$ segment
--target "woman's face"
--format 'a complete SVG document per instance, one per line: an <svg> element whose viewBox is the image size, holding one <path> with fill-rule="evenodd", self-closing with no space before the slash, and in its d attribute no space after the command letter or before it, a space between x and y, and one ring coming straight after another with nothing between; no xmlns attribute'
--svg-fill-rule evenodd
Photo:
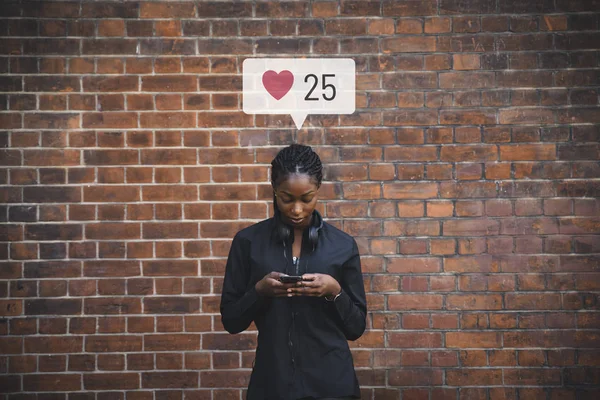
<svg viewBox="0 0 600 400"><path fill-rule="evenodd" d="M307 174L291 174L275 188L276 200L279 209L284 223L287 223L295 228L302 229L310 225L312 213L315 208L318 198L318 188L313 179Z"/></svg>

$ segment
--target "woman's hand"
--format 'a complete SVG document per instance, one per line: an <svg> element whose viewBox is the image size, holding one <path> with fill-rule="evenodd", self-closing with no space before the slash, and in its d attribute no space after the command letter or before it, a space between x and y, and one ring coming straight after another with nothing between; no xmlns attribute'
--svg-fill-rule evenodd
<svg viewBox="0 0 600 400"><path fill-rule="evenodd" d="M256 283L255 288L259 295L263 296L272 297L280 297L287 296L288 294L287 290L295 286L295 284L291 283L285 284L279 281L279 276L286 275L279 272L274 271L264 276L260 281Z"/></svg>
<svg viewBox="0 0 600 400"><path fill-rule="evenodd" d="M316 273L314 274L304 274L303 277L304 280L294 285L289 289L287 291L288 296L303 296L326 297L331 297L335 296L341 292L341 287L336 279L329 275Z"/></svg>

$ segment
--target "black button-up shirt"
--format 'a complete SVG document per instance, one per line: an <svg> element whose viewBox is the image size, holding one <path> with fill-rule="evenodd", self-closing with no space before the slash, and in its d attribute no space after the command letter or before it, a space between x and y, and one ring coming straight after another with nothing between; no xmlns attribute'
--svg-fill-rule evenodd
<svg viewBox="0 0 600 400"><path fill-rule="evenodd" d="M357 244L352 237L325 222L320 230L317 244L313 247L309 242L307 229L304 233L299 265L299 274L320 273L331 275L341 284L342 294L333 302L327 301L322 297L262 297L255 291L255 284L270 272L276 271L292 275L296 272L292 262L291 240L285 244L273 238L275 221L271 218L241 230L234 237L227 262L220 309L224 327L230 334L245 331L254 320L259 332L255 362L247 393L247 400L294 400L306 397L320 398L327 397L360 397L360 392L347 340L356 340L363 334L366 324L366 299ZM317 219L321 216L315 212Z"/></svg>

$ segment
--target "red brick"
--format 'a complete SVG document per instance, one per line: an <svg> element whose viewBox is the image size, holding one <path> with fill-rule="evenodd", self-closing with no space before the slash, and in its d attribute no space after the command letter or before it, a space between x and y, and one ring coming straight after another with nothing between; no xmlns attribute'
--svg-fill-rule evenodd
<svg viewBox="0 0 600 400"><path fill-rule="evenodd" d="M491 257L485 256L464 256L466 257L446 258L444 261L444 271L447 272L498 272L498 267L497 263L492 263Z"/></svg>
<svg viewBox="0 0 600 400"><path fill-rule="evenodd" d="M455 241L451 239L438 239L434 240L430 240L430 251L432 255L447 255L455 253ZM433 285L433 279L432 281L432 287Z"/></svg>
<svg viewBox="0 0 600 400"><path fill-rule="evenodd" d="M425 33L446 33L451 31L451 19L448 17L429 17L425 21L424 29Z"/></svg>
<svg viewBox="0 0 600 400"><path fill-rule="evenodd" d="M437 148L433 146L424 146L419 148L406 147L390 148L386 148L384 153L384 157L385 161L436 161L438 157Z"/></svg>
<svg viewBox="0 0 600 400"><path fill-rule="evenodd" d="M410 201L406 202L398 202L398 215L401 217L422 217L424 214L424 207L422 202L415 202Z"/></svg>
<svg viewBox="0 0 600 400"><path fill-rule="evenodd" d="M462 219L460 220L445 221L443 226L445 235L456 236L471 236L494 235L499 234L499 224L494 220L484 220L478 219L476 220Z"/></svg>
<svg viewBox="0 0 600 400"><path fill-rule="evenodd" d="M441 161L455 162L458 161L492 161L496 160L497 156L496 146L490 145L463 145L459 146L444 146L441 151L440 156Z"/></svg>
<svg viewBox="0 0 600 400"><path fill-rule="evenodd" d="M399 254L405 254L409 255L414 254L427 254L427 241L420 239L410 239L408 240L404 240L400 241Z"/></svg>
<svg viewBox="0 0 600 400"><path fill-rule="evenodd" d="M367 203L327 203L327 215L330 217L367 217Z"/></svg>
<svg viewBox="0 0 600 400"><path fill-rule="evenodd" d="M124 36L125 28L125 22L122 20L101 20L98 24L98 36Z"/></svg>
<svg viewBox="0 0 600 400"><path fill-rule="evenodd" d="M157 92L172 91L177 92L196 91L198 87L196 78L192 76L148 76L142 78L142 90L146 92Z"/></svg>
<svg viewBox="0 0 600 400"><path fill-rule="evenodd" d="M177 94L160 94L155 97L156 107L157 110L182 110L182 99L181 95Z"/></svg>
<svg viewBox="0 0 600 400"><path fill-rule="evenodd" d="M338 15L338 9L337 4L335 4L324 2L326 3L317 3L311 4L313 17L333 17Z"/></svg>
<svg viewBox="0 0 600 400"><path fill-rule="evenodd" d="M451 68L451 60L450 56L446 55L439 55L426 55L424 58L425 70L447 70Z"/></svg>
<svg viewBox="0 0 600 400"><path fill-rule="evenodd" d="M533 144L529 145L520 144L518 145L500 145L500 156L501 160L521 161L526 160L554 160L556 157L556 150L555 145L549 144L543 144L537 145Z"/></svg>
<svg viewBox="0 0 600 400"><path fill-rule="evenodd" d="M152 351L165 351L198 350L200 345L200 336L196 334L162 334L158 335L144 335L144 349ZM169 305L167 302L166 304L167 308Z"/></svg>
<svg viewBox="0 0 600 400"><path fill-rule="evenodd" d="M388 335L388 348L408 348L412 349L417 348L437 348L441 347L442 338L440 333L424 332L415 333L411 332L390 332Z"/></svg>
<svg viewBox="0 0 600 400"><path fill-rule="evenodd" d="M456 370L448 371L447 376L447 383L452 386L487 385L497 385L502 383L502 370L498 369L479 370L463 369L458 369Z"/></svg>
<svg viewBox="0 0 600 400"><path fill-rule="evenodd" d="M107 336L104 335L100 336L89 336L86 345L86 351L97 352L108 352L131 351L138 351L142 349L142 342L141 338L121 335L122 336Z"/></svg>
<svg viewBox="0 0 600 400"><path fill-rule="evenodd" d="M440 88L482 88L495 87L495 83L494 74L489 72L447 72L443 73L440 73ZM472 69L473 69L474 61L463 58L466 56L461 56L459 63L462 62L459 66L463 66L466 61L470 63L466 65ZM456 54L453 62L457 62Z"/></svg>
<svg viewBox="0 0 600 400"><path fill-rule="evenodd" d="M195 113L183 112L178 113L160 112L156 112L147 114L145 113L140 116L140 126L143 128L187 128L196 127L196 117Z"/></svg>
<svg viewBox="0 0 600 400"><path fill-rule="evenodd" d="M506 369L504 379L507 384L512 384L519 383L524 385L533 384L551 385L562 379L559 371L555 369L539 369L529 368L525 370L515 369Z"/></svg>
<svg viewBox="0 0 600 400"><path fill-rule="evenodd" d="M401 294L397 295L390 295L388 298L388 302L390 310L434 310L442 308L442 296L438 295L416 295Z"/></svg>
<svg viewBox="0 0 600 400"><path fill-rule="evenodd" d="M96 76L92 77L85 77L83 80L83 90L87 92L119 92L123 91L127 92L132 91L137 91L138 87L138 78L134 76L120 76L116 77L110 76Z"/></svg>
<svg viewBox="0 0 600 400"><path fill-rule="evenodd" d="M142 265L144 276L195 276L197 273L197 262L194 260L170 260L166 262L162 261L144 261ZM169 269L165 271L165 264L169 264Z"/></svg>
<svg viewBox="0 0 600 400"><path fill-rule="evenodd" d="M436 51L436 44L435 37L431 36L414 36L412 37L408 36L401 38L384 38L381 42L381 48L384 53L422 52L432 52Z"/></svg>
<svg viewBox="0 0 600 400"><path fill-rule="evenodd" d="M381 218L395 216L396 214L395 209L397 208L393 202L385 201L376 201L378 202L373 202L369 205L370 215L373 217Z"/></svg>
<svg viewBox="0 0 600 400"><path fill-rule="evenodd" d="M517 293L507 295L506 304L507 309L525 309L532 310L541 309L545 310L550 309L558 309L562 306L559 294L515 294Z"/></svg>
<svg viewBox="0 0 600 400"><path fill-rule="evenodd" d="M221 387L225 386L242 388L247 387L249 380L249 374L243 371L202 371L199 375L204 387Z"/></svg>
<svg viewBox="0 0 600 400"><path fill-rule="evenodd" d="M174 314L196 312L200 309L199 299L186 297L181 298L169 297L161 297L157 298L148 298L144 299L144 312L151 314Z"/></svg>
<svg viewBox="0 0 600 400"><path fill-rule="evenodd" d="M74 391L81 390L81 376L77 374L37 374L35 375L29 375L24 377L23 384L23 389L31 392L42 391L52 391L67 390Z"/></svg>
<svg viewBox="0 0 600 400"><path fill-rule="evenodd" d="M409 16L432 15L436 9L437 3L431 0L425 0L417 3L409 2L395 2L391 1L383 3L383 7L382 11L384 16Z"/></svg>
<svg viewBox="0 0 600 400"><path fill-rule="evenodd" d="M111 112L109 113L87 113L83 114L82 126L85 128L100 129L116 129L137 128L137 116L135 113L117 112Z"/></svg>
<svg viewBox="0 0 600 400"><path fill-rule="evenodd" d="M392 35L394 32L394 19L375 19L373 20L369 20L368 29L368 35Z"/></svg>
<svg viewBox="0 0 600 400"><path fill-rule="evenodd" d="M430 221L422 220L424 221L404 222L406 221L390 222L386 222L384 225L384 230L387 235L403 235L416 236L424 234L431 235L439 235L439 224L435 221ZM400 216L404 216L403 213L413 213L416 215L422 215L422 207L418 206L408 209L400 204L398 208ZM401 247L405 246L401 242Z"/></svg>
<svg viewBox="0 0 600 400"><path fill-rule="evenodd" d="M194 4L180 2L178 3L161 4L153 3L142 3L140 9L140 18L187 18L195 16L195 9Z"/></svg>
<svg viewBox="0 0 600 400"><path fill-rule="evenodd" d="M464 124L496 124L496 117L495 113L489 111L467 110L459 110L455 111L443 110L440 113L440 122L445 125Z"/></svg>
<svg viewBox="0 0 600 400"><path fill-rule="evenodd" d="M421 386L437 386L442 384L442 371L435 369L424 369L422 370L400 370L390 371L389 379L390 385L397 386L412 386L416 385ZM409 396L403 396L407 398Z"/></svg>
<svg viewBox="0 0 600 400"><path fill-rule="evenodd" d="M122 298L108 297L106 298L94 298L86 299L84 305L84 313L92 315L95 314L108 314L131 313L141 313L141 303L136 299Z"/></svg>
<svg viewBox="0 0 600 400"><path fill-rule="evenodd" d="M383 198L390 199L424 199L437 197L437 185L428 183L391 183L389 184L384 184L383 191Z"/></svg>
<svg viewBox="0 0 600 400"><path fill-rule="evenodd" d="M203 340L202 349L215 349L217 348L227 350L248 350L253 348L256 344L256 335L252 334L243 334L234 340L230 335L218 333L220 334L209 334L203 335Z"/></svg>
<svg viewBox="0 0 600 400"><path fill-rule="evenodd" d="M421 20L417 19L405 18L407 19L398 19L396 26L396 33L405 34L418 34L423 32L423 24Z"/></svg>
<svg viewBox="0 0 600 400"><path fill-rule="evenodd" d="M475 70L480 68L480 59L479 55L473 54L455 54L453 57L453 66L455 70Z"/></svg>
<svg viewBox="0 0 600 400"><path fill-rule="evenodd" d="M456 347L459 348L499 348L502 340L502 336L500 333L490 332L474 333L476 332L448 332L446 335L446 346L452 348Z"/></svg>
<svg viewBox="0 0 600 400"><path fill-rule="evenodd" d="M389 258L387 262L387 271L391 273L425 273L440 272L441 264L440 260L437 258L412 258Z"/></svg>
<svg viewBox="0 0 600 400"><path fill-rule="evenodd" d="M470 350L466 351L459 351L459 357L461 366L470 367L483 366L487 366L487 361L486 352L482 350Z"/></svg>
<svg viewBox="0 0 600 400"><path fill-rule="evenodd" d="M454 206L452 202L448 201L439 201L433 200L427 202L427 216L432 217L445 217L452 216L454 211Z"/></svg>
<svg viewBox="0 0 600 400"><path fill-rule="evenodd" d="M478 216L482 216L484 213L484 203L481 201L456 201L456 215L463 217L471 216L473 217Z"/></svg>
<svg viewBox="0 0 600 400"><path fill-rule="evenodd" d="M447 305L448 309L457 310L497 310L502 309L502 297L499 295L447 295Z"/></svg>
<svg viewBox="0 0 600 400"><path fill-rule="evenodd" d="M327 35L356 35L365 34L367 30L367 25L366 20L362 19L340 19L338 20L326 21L325 26L325 31Z"/></svg>
<svg viewBox="0 0 600 400"><path fill-rule="evenodd" d="M457 328L459 324L458 321L458 317L454 314L432 314L432 327L435 329L453 329Z"/></svg>
<svg viewBox="0 0 600 400"><path fill-rule="evenodd" d="M81 352L83 349L83 338L78 336L74 337L64 338L56 337L26 337L24 343L24 349L26 353L64 353Z"/></svg>
<svg viewBox="0 0 600 400"><path fill-rule="evenodd" d="M502 124L546 124L554 122L554 114L552 110L537 108L531 108L525 109L521 108L516 110L510 109L499 111L499 122Z"/></svg>
<svg viewBox="0 0 600 400"><path fill-rule="evenodd" d="M453 32L460 33L479 32L481 27L479 21L479 17L472 17L454 17L452 21L453 27Z"/></svg>
<svg viewBox="0 0 600 400"><path fill-rule="evenodd" d="M496 186L490 182L480 183L482 182L461 182L457 183L451 182L442 182L440 185L440 193L442 198L463 198L486 197L496 197Z"/></svg>
<svg viewBox="0 0 600 400"><path fill-rule="evenodd" d="M94 390L139 389L139 375L136 373L96 373L92 374L83 374L83 385L86 390Z"/></svg>
<svg viewBox="0 0 600 400"><path fill-rule="evenodd" d="M540 20L540 30L545 31L558 31L567 29L567 17L563 15L544 15Z"/></svg>

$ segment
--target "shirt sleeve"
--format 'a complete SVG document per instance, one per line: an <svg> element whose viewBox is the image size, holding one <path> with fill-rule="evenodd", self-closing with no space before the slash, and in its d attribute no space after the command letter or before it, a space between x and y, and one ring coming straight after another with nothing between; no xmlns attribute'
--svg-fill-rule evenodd
<svg viewBox="0 0 600 400"><path fill-rule="evenodd" d="M334 302L330 302L331 306L334 307L342 323L342 329L345 335L348 340L356 340L364 333L366 326L366 319L367 305L362 274L360 257L356 243L353 239L353 246L352 255L343 265L340 285L342 288L342 293Z"/></svg>
<svg viewBox="0 0 600 400"><path fill-rule="evenodd" d="M249 260L250 248L250 241L240 237L238 232L233 240L228 257L223 285L220 307L221 317L222 322L226 330L232 334L241 332L248 328L261 308L266 303L266 298L258 294L253 283L250 278L251 277Z"/></svg>

